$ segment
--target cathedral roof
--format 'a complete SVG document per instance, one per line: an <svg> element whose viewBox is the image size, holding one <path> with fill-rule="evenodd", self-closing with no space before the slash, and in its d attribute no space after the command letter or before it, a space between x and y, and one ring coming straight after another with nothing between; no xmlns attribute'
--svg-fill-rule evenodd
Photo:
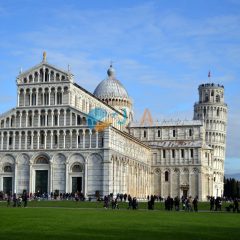
<svg viewBox="0 0 240 240"><path fill-rule="evenodd" d="M115 78L115 71L112 66L111 64L110 67L107 72L108 76L108 78L99 83L95 90L93 94L97 97L101 99L110 98L114 98L129 99L129 96L126 89L124 87L120 81Z"/></svg>
<svg viewBox="0 0 240 240"><path fill-rule="evenodd" d="M167 121L169 120L164 120L162 121L150 122L146 121L142 123L143 122L131 122L129 126L130 127L173 127L190 126L199 126L203 125L202 121L200 120L173 120Z"/></svg>
<svg viewBox="0 0 240 240"><path fill-rule="evenodd" d="M9 110L1 114L0 113L0 118L1 118L5 117L9 115L16 110L14 109L16 108L13 108Z"/></svg>

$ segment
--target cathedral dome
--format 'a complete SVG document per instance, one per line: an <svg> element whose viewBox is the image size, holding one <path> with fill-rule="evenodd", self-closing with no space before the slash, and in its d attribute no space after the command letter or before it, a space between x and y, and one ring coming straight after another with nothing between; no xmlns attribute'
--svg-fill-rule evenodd
<svg viewBox="0 0 240 240"><path fill-rule="evenodd" d="M115 71L111 64L110 67L107 72L108 76L108 78L99 83L95 90L93 94L97 97L101 99L110 98L114 98L129 99L128 93L127 92L123 85L122 85L120 81L115 78Z"/></svg>

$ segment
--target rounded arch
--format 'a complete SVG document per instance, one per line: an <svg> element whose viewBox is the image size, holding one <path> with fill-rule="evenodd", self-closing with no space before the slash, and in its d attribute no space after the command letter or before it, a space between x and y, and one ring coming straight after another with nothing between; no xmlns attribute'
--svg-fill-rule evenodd
<svg viewBox="0 0 240 240"><path fill-rule="evenodd" d="M78 162L75 162L71 165L70 170L70 171L75 173L79 172L83 172L84 168L84 165L83 164Z"/></svg>
<svg viewBox="0 0 240 240"><path fill-rule="evenodd" d="M9 162L4 162L2 166L2 171L5 172L9 172L7 173L12 172L13 172L14 168L14 164L12 164Z"/></svg>
<svg viewBox="0 0 240 240"><path fill-rule="evenodd" d="M12 165L16 164L15 163L15 157L14 156L10 154L8 154L4 155L4 157L2 159L3 164L6 163L10 163Z"/></svg>
<svg viewBox="0 0 240 240"><path fill-rule="evenodd" d="M12 173L13 171L13 166L10 164L5 164L5 166L3 166L3 172L6 173Z"/></svg>
<svg viewBox="0 0 240 240"><path fill-rule="evenodd" d="M30 161L31 161L31 163L35 164L37 159L40 157L47 159L48 163L50 163L50 159L51 159L50 155L44 152L40 153L37 153L34 155L32 157Z"/></svg>
<svg viewBox="0 0 240 240"><path fill-rule="evenodd" d="M53 157L52 159L53 163L58 164L65 164L66 162L66 156L64 154L60 153L56 153Z"/></svg>
<svg viewBox="0 0 240 240"><path fill-rule="evenodd" d="M103 162L103 160L102 156L98 153L92 153L87 156L87 161L88 163L91 157L93 157L96 161L97 159L102 162ZM116 158L115 160L117 160L117 155Z"/></svg>
<svg viewBox="0 0 240 240"><path fill-rule="evenodd" d="M86 160L85 159L85 158L82 154L78 153L75 153L71 154L68 158L68 162L71 164L75 162L83 163L84 164Z"/></svg>
<svg viewBox="0 0 240 240"><path fill-rule="evenodd" d="M19 164L25 165L29 164L30 158L30 156L29 155L25 153L22 153L18 155L16 159L16 162Z"/></svg>

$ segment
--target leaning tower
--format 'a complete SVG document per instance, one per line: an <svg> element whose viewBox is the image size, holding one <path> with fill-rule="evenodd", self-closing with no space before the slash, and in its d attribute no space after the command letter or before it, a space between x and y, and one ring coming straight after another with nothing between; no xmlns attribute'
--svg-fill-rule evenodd
<svg viewBox="0 0 240 240"><path fill-rule="evenodd" d="M224 181L223 183L224 175L224 167L226 144L226 136L227 114L227 105L224 101L224 86L218 84L208 83L199 86L199 102L195 103L194 108L194 118L195 120L199 119L203 121L205 126L205 136L206 142L209 146L213 148L213 164L212 162L213 170L213 193L214 197L223 195L223 189Z"/></svg>

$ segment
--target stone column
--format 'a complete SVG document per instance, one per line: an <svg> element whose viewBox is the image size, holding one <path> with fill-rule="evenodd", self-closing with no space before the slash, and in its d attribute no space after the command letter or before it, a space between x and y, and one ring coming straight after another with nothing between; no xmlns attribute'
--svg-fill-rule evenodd
<svg viewBox="0 0 240 240"><path fill-rule="evenodd" d="M23 93L23 106L26 106L25 102L26 94L26 90L24 88Z"/></svg>
<svg viewBox="0 0 240 240"><path fill-rule="evenodd" d="M3 144L4 132L1 132L1 150L3 150Z"/></svg>
<svg viewBox="0 0 240 240"><path fill-rule="evenodd" d="M83 134L82 132L83 136L83 148L85 148L85 129L83 129Z"/></svg>
<svg viewBox="0 0 240 240"><path fill-rule="evenodd" d="M72 142L73 138L72 140L72 136L73 132L72 134L72 129L70 129L70 147L71 149L73 145Z"/></svg>
<svg viewBox="0 0 240 240"><path fill-rule="evenodd" d="M53 131L51 131L51 141L50 146L51 144L51 149L53 149Z"/></svg>
<svg viewBox="0 0 240 240"><path fill-rule="evenodd" d="M179 193L179 198L181 198L181 171L179 168L179 187L178 185Z"/></svg>
<svg viewBox="0 0 240 240"><path fill-rule="evenodd" d="M60 112L59 109L57 115L58 113L58 120L57 118L58 122L57 124L58 124L59 127L60 125Z"/></svg>
<svg viewBox="0 0 240 240"><path fill-rule="evenodd" d="M10 134L11 133L7 132L7 150L9 150L9 142Z"/></svg>
<svg viewBox="0 0 240 240"><path fill-rule="evenodd" d="M31 135L31 149L34 149L34 132L32 130Z"/></svg>
<svg viewBox="0 0 240 240"><path fill-rule="evenodd" d="M19 126L21 129L22 125L22 112L19 113L20 121Z"/></svg>
<svg viewBox="0 0 240 240"><path fill-rule="evenodd" d="M61 93L61 105L63 105L63 101L64 91L62 88Z"/></svg>
<svg viewBox="0 0 240 240"><path fill-rule="evenodd" d="M28 137L28 133L29 132L25 131L25 148L27 151L27 143Z"/></svg>
<svg viewBox="0 0 240 240"><path fill-rule="evenodd" d="M64 129L63 134L63 147L65 150L66 146L66 131Z"/></svg>
<svg viewBox="0 0 240 240"><path fill-rule="evenodd" d="M48 124L48 112L45 112L45 125L47 128Z"/></svg>
<svg viewBox="0 0 240 240"><path fill-rule="evenodd" d="M36 90L36 106L38 106L38 94L39 96L38 87Z"/></svg>
<svg viewBox="0 0 240 240"><path fill-rule="evenodd" d="M84 195L86 199L88 196L88 187L87 189L88 184L87 181L88 183L88 162L85 162L85 167L84 171L85 169L84 174Z"/></svg>
<svg viewBox="0 0 240 240"><path fill-rule="evenodd" d="M77 129L76 134L76 147L78 150L79 146L78 140L79 138L79 131Z"/></svg>
<svg viewBox="0 0 240 240"><path fill-rule="evenodd" d="M191 194L191 170L189 170L189 191L188 195L191 196L192 192Z"/></svg>
<svg viewBox="0 0 240 240"><path fill-rule="evenodd" d="M40 132L38 130L37 135L37 149L41 148L39 147L40 143Z"/></svg>
<svg viewBox="0 0 240 240"><path fill-rule="evenodd" d="M15 164L14 175L14 193L17 193L17 172L18 164L16 160Z"/></svg>
<svg viewBox="0 0 240 240"><path fill-rule="evenodd" d="M15 115L15 122L14 127L17 128L17 113L16 111L14 117Z"/></svg>
<svg viewBox="0 0 240 240"><path fill-rule="evenodd" d="M16 133L17 132L13 131L13 148L11 149L15 150L15 145L16 141L15 137L16 139Z"/></svg>
<svg viewBox="0 0 240 240"><path fill-rule="evenodd" d="M66 110L64 110L64 126L66 126L66 118L67 114Z"/></svg>
<svg viewBox="0 0 240 240"><path fill-rule="evenodd" d="M60 144L60 131L58 129L57 134L57 148L59 148Z"/></svg>
<svg viewBox="0 0 240 240"><path fill-rule="evenodd" d="M43 67L43 82L45 82L45 67Z"/></svg>
<svg viewBox="0 0 240 240"><path fill-rule="evenodd" d="M28 127L28 112L26 110L26 117L25 122L25 126Z"/></svg>
<svg viewBox="0 0 240 240"><path fill-rule="evenodd" d="M30 89L30 93L28 94L30 94L30 98L29 105L32 106L32 89Z"/></svg>
<svg viewBox="0 0 240 240"><path fill-rule="evenodd" d="M169 176L170 180L169 182L170 192L170 197L172 197L172 183L173 185L172 180L173 171L172 168L169 175L171 176Z"/></svg>
<svg viewBox="0 0 240 240"><path fill-rule="evenodd" d="M50 169L49 184L49 188L50 192L53 192L53 173L54 175L53 170L53 164L50 160Z"/></svg>
<svg viewBox="0 0 240 240"><path fill-rule="evenodd" d="M98 131L96 131L96 148L98 148L98 140L99 136L98 135Z"/></svg>
<svg viewBox="0 0 240 240"><path fill-rule="evenodd" d="M21 148L22 134L20 130L19 135L19 151Z"/></svg>
<svg viewBox="0 0 240 240"><path fill-rule="evenodd" d="M71 91L69 89L68 94L68 98L69 96L68 102L69 100L68 104L71 105Z"/></svg>
<svg viewBox="0 0 240 240"><path fill-rule="evenodd" d="M90 128L89 133L89 148L92 148L92 130Z"/></svg>
<svg viewBox="0 0 240 240"><path fill-rule="evenodd" d="M44 149L48 148L47 147L47 132L45 130L44 137Z"/></svg>
<svg viewBox="0 0 240 240"><path fill-rule="evenodd" d="M204 200L203 197L202 182L202 173L200 169L198 172L198 192L199 200L202 201Z"/></svg>
<svg viewBox="0 0 240 240"><path fill-rule="evenodd" d="M54 111L52 109L51 114L51 125L53 128L54 124Z"/></svg>
<svg viewBox="0 0 240 240"><path fill-rule="evenodd" d="M66 162L66 167L65 171L66 177L65 175L66 181L65 191L66 193L70 192L69 189L68 185L69 187L69 171L68 173L69 164L67 160Z"/></svg>
<svg viewBox="0 0 240 240"><path fill-rule="evenodd" d="M50 87L48 91L49 93L49 97L48 95L49 99L49 104L48 104L50 107L51 103L51 89Z"/></svg>
<svg viewBox="0 0 240 240"><path fill-rule="evenodd" d="M70 126L72 126L72 111L70 109Z"/></svg>
<svg viewBox="0 0 240 240"><path fill-rule="evenodd" d="M32 164L30 161L29 168L30 168L29 171L30 169L29 176L30 174L29 181L29 193L33 193L32 184L32 170L33 172L32 168Z"/></svg>

